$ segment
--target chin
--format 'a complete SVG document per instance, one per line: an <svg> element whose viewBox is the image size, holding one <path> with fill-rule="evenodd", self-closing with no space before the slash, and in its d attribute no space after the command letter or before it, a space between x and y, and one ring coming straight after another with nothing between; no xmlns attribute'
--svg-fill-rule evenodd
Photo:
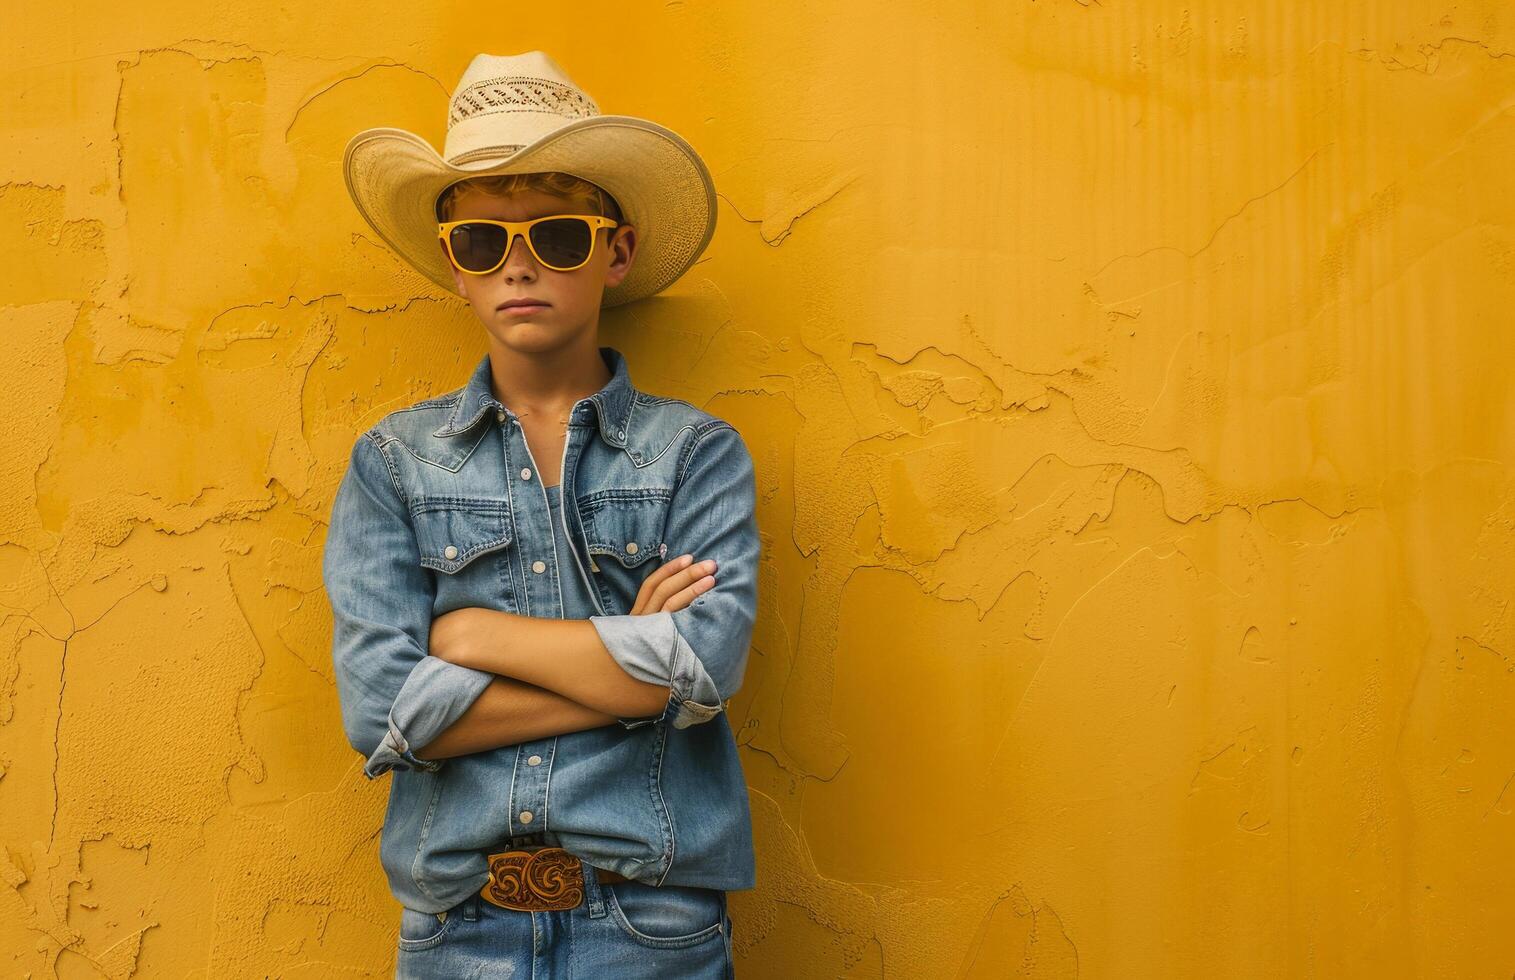
<svg viewBox="0 0 1515 980"><path fill-rule="evenodd" d="M489 334L502 346L521 353L542 353L562 348L571 335L558 326L534 320L496 321L487 325Z"/></svg>

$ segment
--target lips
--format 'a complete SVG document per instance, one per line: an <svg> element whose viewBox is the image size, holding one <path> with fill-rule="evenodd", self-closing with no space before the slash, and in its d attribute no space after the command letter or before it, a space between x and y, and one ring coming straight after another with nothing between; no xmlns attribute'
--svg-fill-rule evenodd
<svg viewBox="0 0 1515 980"><path fill-rule="evenodd" d="M530 311L535 311L546 308L549 304L545 301L529 297L508 300L498 305L497 310L503 311L517 308Z"/></svg>

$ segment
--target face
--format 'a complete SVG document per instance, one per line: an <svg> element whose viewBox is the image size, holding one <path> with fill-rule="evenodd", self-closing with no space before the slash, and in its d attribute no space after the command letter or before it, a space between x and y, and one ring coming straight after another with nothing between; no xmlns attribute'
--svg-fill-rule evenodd
<svg viewBox="0 0 1515 980"><path fill-rule="evenodd" d="M520 235L514 237L504 264L489 275L473 275L452 267L458 290L467 299L495 343L525 353L540 353L594 340L604 289L619 284L629 271L636 247L635 228L624 224L616 229L597 229L593 251L586 265L569 271L557 271L540 264ZM450 221L477 218L517 221L553 214L595 214L589 205L533 189L502 197L470 189L455 196ZM523 298L539 299L547 305L539 310L518 311L499 307L505 301Z"/></svg>

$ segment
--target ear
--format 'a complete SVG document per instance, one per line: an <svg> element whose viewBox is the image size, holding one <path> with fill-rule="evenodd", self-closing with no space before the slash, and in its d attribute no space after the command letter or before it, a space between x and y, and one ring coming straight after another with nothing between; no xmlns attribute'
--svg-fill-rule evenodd
<svg viewBox="0 0 1515 980"><path fill-rule="evenodd" d="M625 224L613 229L609 245L610 261L606 269L605 286L610 287L618 285L629 272L635 255L637 246L636 229L633 225Z"/></svg>

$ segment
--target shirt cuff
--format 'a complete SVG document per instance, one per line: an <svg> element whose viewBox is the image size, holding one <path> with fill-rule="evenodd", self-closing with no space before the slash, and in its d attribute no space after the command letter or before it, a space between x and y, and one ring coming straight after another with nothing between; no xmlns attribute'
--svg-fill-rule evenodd
<svg viewBox="0 0 1515 980"><path fill-rule="evenodd" d="M392 769L416 769L433 772L440 769L445 759L423 760L414 756L414 749L424 747L463 715L494 678L491 673L460 666L428 654L413 667L391 706L386 735L364 764L364 773L370 780Z"/></svg>
<svg viewBox="0 0 1515 980"><path fill-rule="evenodd" d="M617 719L627 729L670 718L674 727L680 729L708 720L723 709L718 688L697 655L679 633L671 613L663 611L646 615L609 615L588 617L610 654L629 675L638 680L671 688L669 701L660 715Z"/></svg>

